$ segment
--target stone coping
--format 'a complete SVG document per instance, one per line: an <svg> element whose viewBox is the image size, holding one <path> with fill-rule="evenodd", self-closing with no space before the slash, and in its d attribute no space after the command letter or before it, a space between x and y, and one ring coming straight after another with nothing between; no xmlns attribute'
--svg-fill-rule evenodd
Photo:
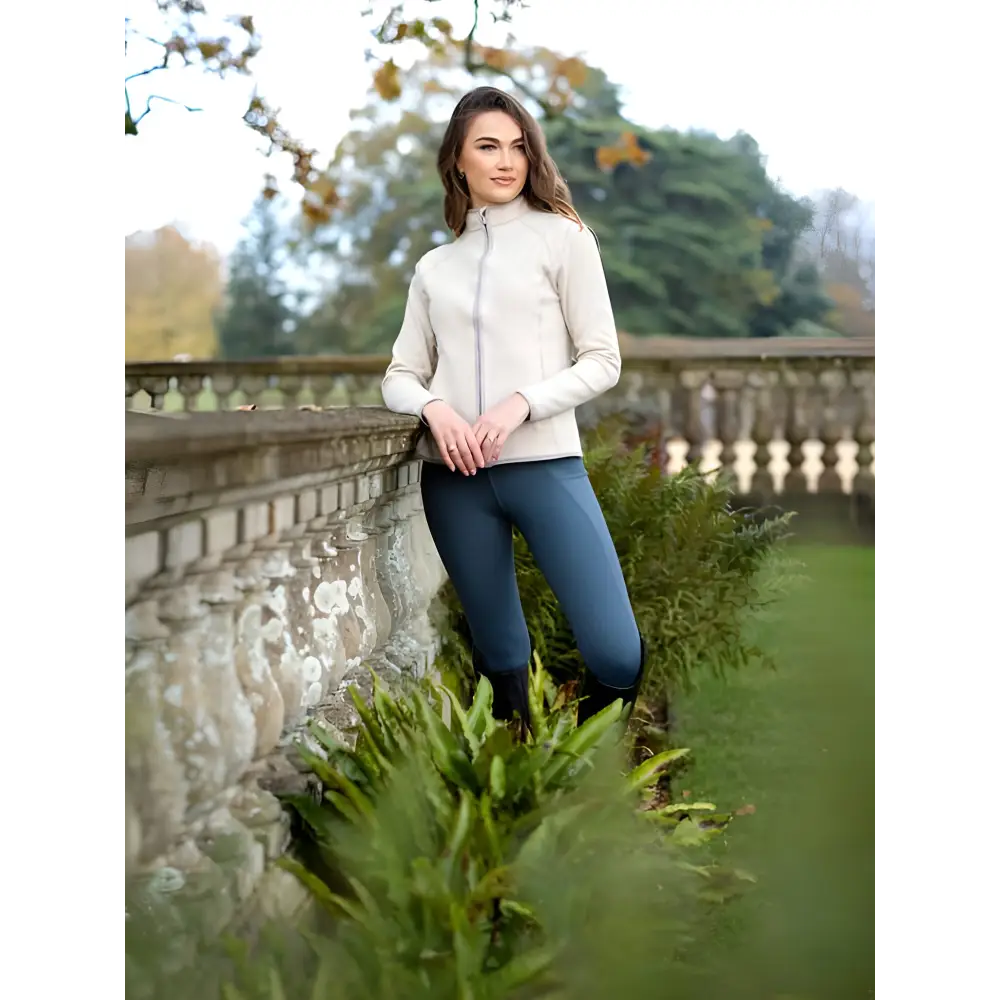
<svg viewBox="0 0 1000 1000"><path fill-rule="evenodd" d="M420 425L416 418L393 413L380 406L330 407L322 411L273 410L167 413L126 410L125 427L125 466L172 461L183 462L237 451L281 446L299 447L317 444L330 445L359 438L369 438L398 443L404 452L412 448Z"/></svg>
<svg viewBox="0 0 1000 1000"><path fill-rule="evenodd" d="M419 425L417 419L394 414L380 407L345 407L316 412L289 410L242 411L166 414L126 411L125 483L126 536L219 507L241 507L283 496L303 510L303 519L308 519L316 502L332 511L366 501L417 479L414 451Z"/></svg>
<svg viewBox="0 0 1000 1000"><path fill-rule="evenodd" d="M627 365L631 362L675 361L681 363L814 359L829 360L852 358L875 360L875 338L747 338L715 339L636 337L626 333L621 335L623 362ZM209 359L184 362L170 361L126 362L125 377L181 377L187 375L289 376L383 375L390 360L386 355L329 356L279 357L236 361Z"/></svg>

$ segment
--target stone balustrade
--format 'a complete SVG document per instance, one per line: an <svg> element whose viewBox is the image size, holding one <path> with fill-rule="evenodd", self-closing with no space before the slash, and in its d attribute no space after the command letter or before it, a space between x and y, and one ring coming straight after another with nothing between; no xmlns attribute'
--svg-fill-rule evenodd
<svg viewBox="0 0 1000 1000"><path fill-rule="evenodd" d="M674 470L694 461L707 470L722 467L733 474L741 492L765 499L782 494L837 493L874 497L874 341L849 339L683 340L622 336L623 368L619 386L578 414L585 425L611 412L622 414L637 433L658 442L665 467ZM126 365L126 405L130 408L169 411L194 411L254 405L261 409L381 404L379 385L388 357L281 358L256 361L158 362Z"/></svg>
<svg viewBox="0 0 1000 1000"><path fill-rule="evenodd" d="M419 506L419 463L411 458L418 422L380 409L345 408L329 413L126 413L126 869L128 882L142 899L193 898L203 930L213 934L232 921L250 897L277 899L295 888L292 878L269 864L285 849L286 824L273 790L298 777L286 748L310 718L342 733L355 721L344 690L351 681L370 688L369 668L386 677L427 671L436 650L427 610L444 577Z"/></svg>

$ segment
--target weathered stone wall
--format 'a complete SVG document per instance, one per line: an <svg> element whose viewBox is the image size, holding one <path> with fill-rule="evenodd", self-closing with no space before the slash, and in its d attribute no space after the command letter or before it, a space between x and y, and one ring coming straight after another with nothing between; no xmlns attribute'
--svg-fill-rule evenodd
<svg viewBox="0 0 1000 1000"><path fill-rule="evenodd" d="M425 672L436 650L427 608L444 578L419 505L419 464L411 458L417 423L370 407L320 413L126 414L126 876L134 898L193 905L203 933L215 934L255 903L286 906L297 897L292 879L270 865L287 846L285 819L272 790L295 776L287 748L311 717L341 731L354 721L344 690L353 680L365 685L370 667L383 676Z"/></svg>

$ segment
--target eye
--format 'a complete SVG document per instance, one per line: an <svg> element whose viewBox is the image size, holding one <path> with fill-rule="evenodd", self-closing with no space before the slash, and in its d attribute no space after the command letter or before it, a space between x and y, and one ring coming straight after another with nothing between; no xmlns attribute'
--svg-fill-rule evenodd
<svg viewBox="0 0 1000 1000"><path fill-rule="evenodd" d="M482 143L477 148L482 151L492 150L496 148L495 144L491 143Z"/></svg>

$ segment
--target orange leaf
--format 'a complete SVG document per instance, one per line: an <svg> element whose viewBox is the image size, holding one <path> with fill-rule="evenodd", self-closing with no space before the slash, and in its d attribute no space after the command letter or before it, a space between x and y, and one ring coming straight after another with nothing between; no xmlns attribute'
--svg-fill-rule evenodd
<svg viewBox="0 0 1000 1000"><path fill-rule="evenodd" d="M400 96L402 88L399 76L399 70L394 61L390 59L380 67L374 75L373 84L376 91L382 99L390 101L396 99Z"/></svg>

